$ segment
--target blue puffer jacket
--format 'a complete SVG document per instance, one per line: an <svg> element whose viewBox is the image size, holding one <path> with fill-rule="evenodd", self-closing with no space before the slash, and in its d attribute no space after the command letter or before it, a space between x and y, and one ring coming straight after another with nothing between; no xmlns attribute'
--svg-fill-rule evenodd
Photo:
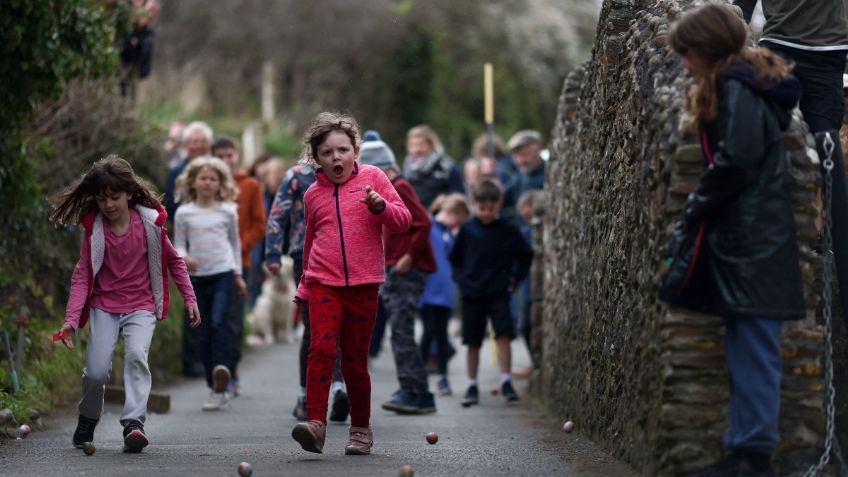
<svg viewBox="0 0 848 477"><path fill-rule="evenodd" d="M426 286L419 303L419 308L424 305L439 306L453 309L456 301L455 290L455 285L452 278L452 270L448 257L455 241L455 237L445 225L433 218L430 233L430 238L438 270L427 275Z"/></svg>

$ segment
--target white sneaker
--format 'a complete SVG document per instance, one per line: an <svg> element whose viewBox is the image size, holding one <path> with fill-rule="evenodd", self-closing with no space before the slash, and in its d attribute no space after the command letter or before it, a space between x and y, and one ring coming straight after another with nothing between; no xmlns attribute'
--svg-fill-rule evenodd
<svg viewBox="0 0 848 477"><path fill-rule="evenodd" d="M229 399L228 395L225 392L221 393L216 393L212 390L209 397L203 405L202 408L203 411L216 411L221 409L228 403Z"/></svg>

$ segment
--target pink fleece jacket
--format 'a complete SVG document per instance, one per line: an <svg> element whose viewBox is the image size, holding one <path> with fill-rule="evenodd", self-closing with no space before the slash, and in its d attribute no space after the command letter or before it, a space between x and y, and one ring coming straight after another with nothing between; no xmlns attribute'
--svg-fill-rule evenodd
<svg viewBox="0 0 848 477"><path fill-rule="evenodd" d="M404 232L410 227L411 215L384 172L377 167L355 163L353 173L348 181L338 185L329 180L320 169L316 173L316 181L306 192L304 197L306 228L303 258L303 275L297 291L298 298L305 301L308 297L307 285L317 282L329 286L352 286L384 282L384 254L382 231L384 225L393 232ZM363 202L366 186L370 186L386 200L386 207L380 214L372 214Z"/></svg>
<svg viewBox="0 0 848 477"><path fill-rule="evenodd" d="M148 248L148 260L149 284L145 284L153 296L156 319L161 320L167 318L169 305L168 272L170 272L187 306L196 305L196 298L183 260L176 251L168 238L164 225L167 215L164 208L160 205L155 209L136 206L144 225ZM87 214L82 221L85 232L81 245L80 258L71 277L71 288L64 322L76 330L84 326L88 320L92 297L95 285L95 278L104 263L105 243L103 228L108 226L99 211L95 210Z"/></svg>

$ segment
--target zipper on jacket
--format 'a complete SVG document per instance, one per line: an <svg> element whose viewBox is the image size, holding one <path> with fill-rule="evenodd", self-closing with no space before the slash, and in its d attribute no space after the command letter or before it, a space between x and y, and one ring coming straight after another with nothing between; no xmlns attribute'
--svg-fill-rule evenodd
<svg viewBox="0 0 848 477"><path fill-rule="evenodd" d="M335 184L334 193L336 212L339 229L339 234L341 246L342 257L344 270L345 280L345 285L349 287L349 274L347 262L346 257L346 251L345 247L342 223L340 210L339 195L339 185Z"/></svg>

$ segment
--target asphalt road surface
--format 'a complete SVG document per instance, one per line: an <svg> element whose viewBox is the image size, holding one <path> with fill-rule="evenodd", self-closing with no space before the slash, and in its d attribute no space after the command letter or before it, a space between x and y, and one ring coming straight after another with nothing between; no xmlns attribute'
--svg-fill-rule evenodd
<svg viewBox="0 0 848 477"><path fill-rule="evenodd" d="M400 416L379 407L397 387L392 356L387 343L379 359L372 362L372 425L375 443L370 456L344 456L348 425L335 423L329 425L323 454L306 453L290 436L296 421L290 414L298 391L297 346L289 343L247 352L241 369L242 393L224 410L212 413L200 411L208 392L202 380L188 380L160 390L171 394L171 411L167 414L149 414L145 428L151 443L141 454L122 454L122 429L117 421L121 407L109 404L95 433L96 454L88 457L70 443L77 419L72 410L45 419L46 427L21 440L0 441L0 476L236 476L239 462L250 462L254 476L397 476L402 465L412 465L416 476L586 476L636 476L634 472L593 447L576 430L568 435L559 430L563 424L543 415L526 396L526 380L514 380L522 401L508 407L502 397L488 393L500 381L487 344L481 356L481 405L466 410L458 404L464 385L464 348L450 364L454 396L437 397L438 413L422 416ZM529 363L522 341L514 341L516 369ZM438 432L439 440L434 446L426 443L425 434L432 431ZM435 379L431 376L431 387L435 389Z"/></svg>

